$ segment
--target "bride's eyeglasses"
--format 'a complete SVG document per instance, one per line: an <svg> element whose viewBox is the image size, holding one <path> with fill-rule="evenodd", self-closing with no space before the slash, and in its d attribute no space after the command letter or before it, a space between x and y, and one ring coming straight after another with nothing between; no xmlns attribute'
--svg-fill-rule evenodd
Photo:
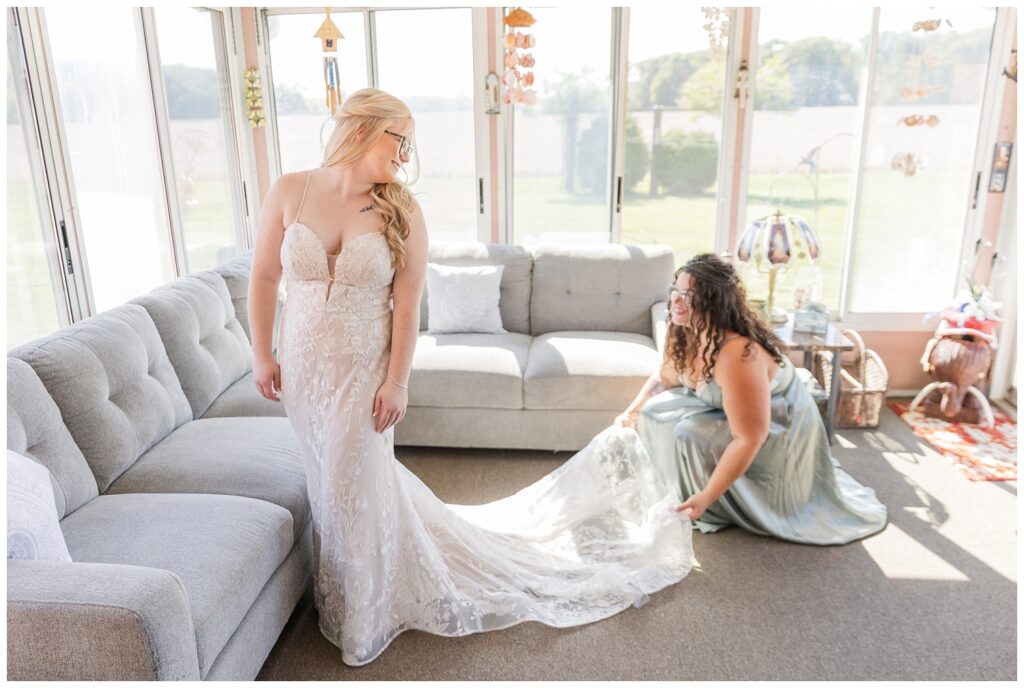
<svg viewBox="0 0 1024 688"><path fill-rule="evenodd" d="M400 144L399 153L400 157L407 158L410 156L413 150L413 144L406 136L393 132L389 130L385 130L385 133L399 140Z"/></svg>

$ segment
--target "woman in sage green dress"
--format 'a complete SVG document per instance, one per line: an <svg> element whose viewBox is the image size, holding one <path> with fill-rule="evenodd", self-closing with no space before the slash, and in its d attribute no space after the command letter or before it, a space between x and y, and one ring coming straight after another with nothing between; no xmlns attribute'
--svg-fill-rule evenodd
<svg viewBox="0 0 1024 688"><path fill-rule="evenodd" d="M676 509L686 514L702 532L714 532L734 523L754 533L806 544L844 544L879 531L886 525L887 509L876 498L873 490L859 484L832 458L827 433L815 403L783 353L783 344L746 304L744 289L732 265L713 254L701 254L679 269L670 291L669 319L663 367L653 374L616 423L636 428L659 473L683 503Z"/></svg>

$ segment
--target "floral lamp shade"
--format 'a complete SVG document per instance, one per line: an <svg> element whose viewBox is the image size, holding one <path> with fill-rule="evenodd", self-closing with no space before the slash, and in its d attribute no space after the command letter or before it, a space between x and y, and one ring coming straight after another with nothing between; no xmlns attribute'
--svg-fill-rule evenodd
<svg viewBox="0 0 1024 688"><path fill-rule="evenodd" d="M814 264L822 255L821 243L816 233L806 221L795 215L785 215L779 210L773 214L756 219L747 226L737 242L736 257L740 263L753 262L758 271L769 275L768 313L773 321L785 321L786 311L774 308L774 296L776 275L798 261L807 261Z"/></svg>
<svg viewBox="0 0 1024 688"><path fill-rule="evenodd" d="M753 259L759 270L773 269L771 266L784 266L790 263L793 258L804 259L814 262L821 257L821 245L816 233L803 219L797 216L786 216L777 211L776 213L753 221L744 231L737 244L737 259L744 264Z"/></svg>

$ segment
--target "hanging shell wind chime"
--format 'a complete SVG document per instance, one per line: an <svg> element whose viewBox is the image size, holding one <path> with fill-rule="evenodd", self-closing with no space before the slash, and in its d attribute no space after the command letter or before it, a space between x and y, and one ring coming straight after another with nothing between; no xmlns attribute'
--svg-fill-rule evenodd
<svg viewBox="0 0 1024 688"><path fill-rule="evenodd" d="M527 52L520 54L519 50L529 50L535 46L535 38L531 34L514 29L531 27L536 21L530 13L520 8L515 8L503 19L507 29L504 40L505 48L505 70L501 79L506 88L504 99L505 104L522 103L526 105L534 105L537 101L537 93L531 88L534 82L534 74L531 70L536 63L532 54Z"/></svg>
<svg viewBox="0 0 1024 688"><path fill-rule="evenodd" d="M325 98L325 105L331 112L332 116L336 113L340 102L340 95L339 76L337 58L325 54L323 58L323 73L326 91ZM326 8L326 18L313 36L322 40L322 52L327 53L331 52L336 53L339 40L344 39L343 35L330 18L330 9Z"/></svg>

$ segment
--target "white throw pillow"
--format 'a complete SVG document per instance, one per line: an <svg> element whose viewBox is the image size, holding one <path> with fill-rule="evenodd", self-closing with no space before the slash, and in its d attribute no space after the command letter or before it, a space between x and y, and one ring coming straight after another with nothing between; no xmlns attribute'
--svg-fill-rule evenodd
<svg viewBox="0 0 1024 688"><path fill-rule="evenodd" d="M7 514L8 520L7 543L8 559L28 559L37 560L72 561L59 523L48 469L38 463L15 452L7 450Z"/></svg>
<svg viewBox="0 0 1024 688"><path fill-rule="evenodd" d="M504 333L499 307L501 278L505 266L482 266L460 267L431 264L427 265L428 333L454 333L465 332L488 333Z"/></svg>

